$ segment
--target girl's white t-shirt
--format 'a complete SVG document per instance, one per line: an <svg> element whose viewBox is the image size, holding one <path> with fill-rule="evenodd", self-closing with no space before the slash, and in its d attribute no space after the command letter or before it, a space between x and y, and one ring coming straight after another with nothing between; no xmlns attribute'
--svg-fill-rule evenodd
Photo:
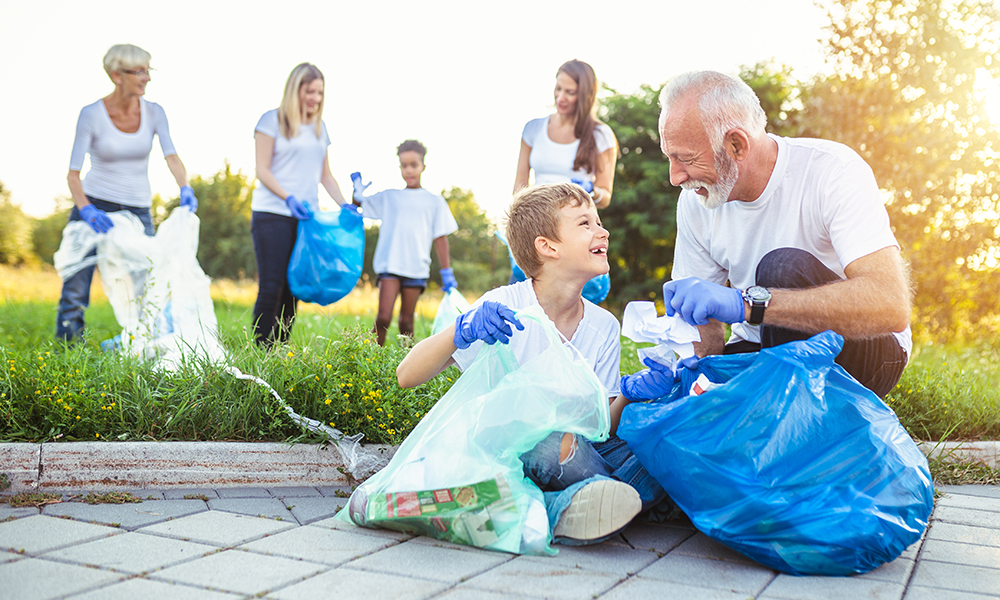
<svg viewBox="0 0 1000 600"><path fill-rule="evenodd" d="M328 148L331 143L325 124L321 122L321 135L317 137L314 123L301 124L297 135L287 140L280 132L277 108L265 113L257 123L255 130L273 138L275 142L270 168L272 173L285 191L300 200L309 201L314 211L318 209L318 189ZM262 184L258 184L253 193L251 209L255 211L291 216L291 212L287 206L284 199L279 197Z"/></svg>
<svg viewBox="0 0 1000 600"><path fill-rule="evenodd" d="M151 207L152 194L148 176L148 163L154 135L158 137L164 157L176 154L169 132L168 122L164 110L157 104L140 98L140 127L135 133L125 133L118 129L112 121L103 100L99 100L81 110L78 120L69 169L82 171L86 155L90 154L90 168L82 179L84 193L89 196L106 201L137 207Z"/></svg>
<svg viewBox="0 0 1000 600"><path fill-rule="evenodd" d="M542 118L531 120L525 126L522 133L522 140L532 149L529 158L529 164L534 173L534 184L566 183L574 179L580 179L584 181L593 181L596 175L583 170L572 170L579 145L579 139L567 144L554 143L548 136L548 127L550 115ZM616 145L614 134L608 125L600 124L594 129L598 152L602 153Z"/></svg>

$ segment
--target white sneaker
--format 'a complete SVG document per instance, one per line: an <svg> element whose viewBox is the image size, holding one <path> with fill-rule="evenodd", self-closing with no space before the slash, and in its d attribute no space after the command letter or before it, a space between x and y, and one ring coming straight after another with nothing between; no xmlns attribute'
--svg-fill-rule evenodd
<svg viewBox="0 0 1000 600"><path fill-rule="evenodd" d="M553 532L553 536L584 540L593 540L608 536L625 527L641 511L641 500L639 494L632 486L616 480L602 479L586 485L573 495L570 505L563 513Z"/></svg>

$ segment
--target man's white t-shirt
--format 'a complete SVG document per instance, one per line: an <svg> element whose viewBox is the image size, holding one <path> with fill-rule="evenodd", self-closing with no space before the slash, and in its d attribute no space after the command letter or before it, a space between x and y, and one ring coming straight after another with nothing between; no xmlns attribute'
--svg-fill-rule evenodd
<svg viewBox="0 0 1000 600"><path fill-rule="evenodd" d="M532 120L525 125L522 134L522 140L532 149L529 158L529 164L534 173L534 184L567 183L574 179L579 179L593 182L595 175L584 170L573 170L573 165L579 146L579 139L567 144L554 143L548 136L548 127L550 116ZM610 127L605 124L600 124L595 129L595 139L599 154L616 146L615 137Z"/></svg>
<svg viewBox="0 0 1000 600"><path fill-rule="evenodd" d="M86 155L90 154L90 168L82 180L85 195L110 202L139 207L151 207L152 194L148 176L148 163L154 134L158 137L164 157L176 154L169 132L168 122L164 110L157 104L140 98L140 127L135 133L124 133L114 125L103 101L99 100L81 110L78 121L69 170L82 171Z"/></svg>
<svg viewBox="0 0 1000 600"><path fill-rule="evenodd" d="M430 252L434 239L457 231L458 226L445 200L439 195L422 188L405 188L379 192L365 199L362 207L364 217L381 220L377 245L373 259L373 269L376 274L387 273L409 278L424 279L429 278L431 259Z"/></svg>
<svg viewBox="0 0 1000 600"><path fill-rule="evenodd" d="M610 312L583 298L584 314L570 341L594 369L599 380L605 388L609 398L618 396L620 377L620 324ZM510 340L510 347L519 362L529 360L549 347L549 338L539 325L533 321L524 320L525 329L521 331L512 326L513 334ZM533 286L533 282L530 278L524 281L494 289L486 293L472 305L477 306L487 300L499 302L516 311L538 303ZM456 350L452 356L460 370L464 370L471 365L484 345L483 341L477 341L465 349Z"/></svg>
<svg viewBox="0 0 1000 600"><path fill-rule="evenodd" d="M731 201L714 210L702 207L693 190L682 191L678 202L677 229L672 279L697 277L720 284L730 281L733 287L743 289L755 285L755 268L766 253L785 247L806 250L841 277L845 277L845 267L855 260L887 247L898 247L872 170L858 154L845 145L825 140L769 136L778 143L777 161L764 192L753 202ZM742 340L760 343L759 327L743 323L733 324L730 343ZM893 334L909 356L912 344L908 329Z"/></svg>
<svg viewBox="0 0 1000 600"><path fill-rule="evenodd" d="M300 200L311 202L313 210L318 210L318 189L328 148L331 143L325 124L321 121L321 135L317 136L314 123L301 124L297 135L290 139L285 138L280 131L277 108L265 113L256 125L255 130L273 138L275 142L270 168L277 181L286 192ZM291 217L291 212L284 199L279 197L261 183L253 190L252 211L267 212Z"/></svg>

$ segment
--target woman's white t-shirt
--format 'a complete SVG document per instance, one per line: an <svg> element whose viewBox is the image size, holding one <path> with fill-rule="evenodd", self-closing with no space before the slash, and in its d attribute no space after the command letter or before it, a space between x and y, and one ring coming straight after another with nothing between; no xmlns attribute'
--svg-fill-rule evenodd
<svg viewBox="0 0 1000 600"><path fill-rule="evenodd" d="M90 154L90 168L82 179L83 190L86 195L106 201L137 207L151 207L152 194L148 176L148 162L154 134L158 137L164 157L176 154L169 132L168 122L164 110L157 104L140 98L140 127L135 133L125 133L118 129L111 119L103 100L99 100L81 109L70 161L69 170L82 171L86 154Z"/></svg>
<svg viewBox="0 0 1000 600"><path fill-rule="evenodd" d="M262 115L254 130L274 138L275 143L270 166L271 172L285 191L300 200L310 201L313 209L318 210L318 189L330 141L325 123L321 122L321 135L317 137L314 123L301 124L298 134L289 140L280 133L277 108ZM260 184L254 189L251 207L253 211L292 216L284 200L272 192L266 186Z"/></svg>
<svg viewBox="0 0 1000 600"><path fill-rule="evenodd" d="M534 184L566 183L574 179L580 179L584 181L594 181L595 174L582 169L574 171L573 166L579 146L579 139L567 144L554 143L548 136L549 115L542 118L531 120L525 126L522 133L522 139L531 149L529 164L534 173ZM605 124L599 124L594 131L598 154L616 146L615 138L611 128Z"/></svg>

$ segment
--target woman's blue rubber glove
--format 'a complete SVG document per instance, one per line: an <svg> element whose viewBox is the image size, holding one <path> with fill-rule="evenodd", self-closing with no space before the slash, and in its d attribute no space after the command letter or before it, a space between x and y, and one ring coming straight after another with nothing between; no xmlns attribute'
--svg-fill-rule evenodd
<svg viewBox="0 0 1000 600"><path fill-rule="evenodd" d="M300 220L304 220L311 219L313 216L312 210L308 202L309 201L300 201L292 195L289 195L285 200L286 203L291 212L292 216Z"/></svg>
<svg viewBox="0 0 1000 600"><path fill-rule="evenodd" d="M509 323L514 324L519 331L525 328L516 317L514 311L501 303L493 301L486 301L456 318L455 326L454 343L458 349L466 349L473 343L480 340L492 345L497 342L508 343L513 333Z"/></svg>
<svg viewBox="0 0 1000 600"><path fill-rule="evenodd" d="M453 289L457 288L457 281L454 276L453 269L451 268L445 268L440 270L440 273L442 281L442 289L447 292Z"/></svg>
<svg viewBox="0 0 1000 600"><path fill-rule="evenodd" d="M351 174L351 178L353 186L353 198L361 203L366 199L364 192L371 184L371 182L363 183L360 172L355 172Z"/></svg>
<svg viewBox="0 0 1000 600"><path fill-rule="evenodd" d="M88 223L95 232L100 234L104 234L114 226L113 222L104 211L97 209L93 204L89 204L78 210L81 218Z"/></svg>
<svg viewBox="0 0 1000 600"><path fill-rule="evenodd" d="M679 313L684 321L692 325L707 325L710 318L726 323L739 323L745 321L745 305L740 291L697 278L692 277L666 282L663 286L663 292L665 311L669 317Z"/></svg>
<svg viewBox="0 0 1000 600"><path fill-rule="evenodd" d="M340 206L342 210L346 210L354 214L354 215L361 216L360 207L350 203L348 203Z"/></svg>
<svg viewBox="0 0 1000 600"><path fill-rule="evenodd" d="M570 182L577 185L582 188L589 194L593 192L594 185L592 181L576 178L572 178Z"/></svg>
<svg viewBox="0 0 1000 600"><path fill-rule="evenodd" d="M180 207L186 207L193 213L197 212L198 202L193 191L193 188L189 185L185 185L180 188Z"/></svg>

